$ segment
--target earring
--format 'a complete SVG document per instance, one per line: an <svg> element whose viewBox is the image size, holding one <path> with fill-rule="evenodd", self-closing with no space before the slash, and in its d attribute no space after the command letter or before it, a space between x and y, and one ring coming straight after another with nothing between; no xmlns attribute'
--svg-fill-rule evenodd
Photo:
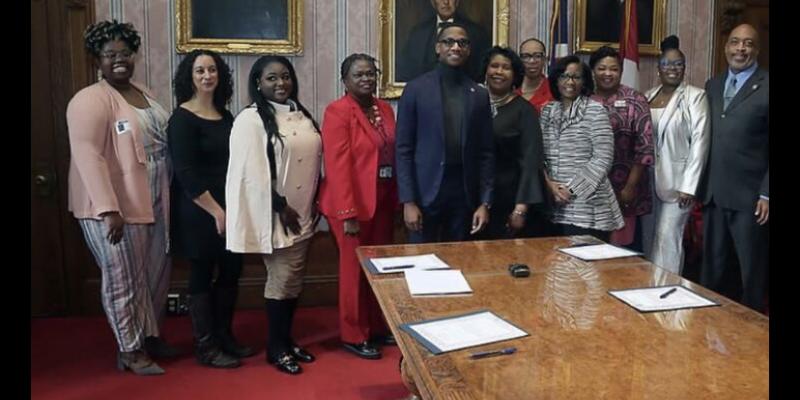
<svg viewBox="0 0 800 400"><path fill-rule="evenodd" d="M98 82L102 80L102 71L99 69L97 69L96 73L96 77Z"/></svg>

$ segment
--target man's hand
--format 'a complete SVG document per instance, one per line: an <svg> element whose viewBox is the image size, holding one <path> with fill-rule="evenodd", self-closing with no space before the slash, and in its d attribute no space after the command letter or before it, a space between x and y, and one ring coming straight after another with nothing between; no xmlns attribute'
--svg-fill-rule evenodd
<svg viewBox="0 0 800 400"><path fill-rule="evenodd" d="M763 225L767 223L769 218L769 200L759 199L757 202L756 207L755 214L758 218L757 217L757 222L759 225Z"/></svg>
<svg viewBox="0 0 800 400"><path fill-rule="evenodd" d="M423 219L421 211L418 206L414 202L404 203L404 219L406 227L411 231L421 231L423 226Z"/></svg>
<svg viewBox="0 0 800 400"><path fill-rule="evenodd" d="M694 196L686 193L680 192L678 192L679 197L678 199L679 207L683 209L686 208L691 208L693 204L694 200Z"/></svg>
<svg viewBox="0 0 800 400"><path fill-rule="evenodd" d="M481 231L488 224L489 218L489 213L486 205L482 204L473 214L472 227L470 234L475 234Z"/></svg>

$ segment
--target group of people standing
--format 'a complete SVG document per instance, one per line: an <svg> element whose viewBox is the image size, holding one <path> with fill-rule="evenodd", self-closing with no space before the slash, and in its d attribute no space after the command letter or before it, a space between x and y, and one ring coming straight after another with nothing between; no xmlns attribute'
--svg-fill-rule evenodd
<svg viewBox="0 0 800 400"><path fill-rule="evenodd" d="M622 64L618 52L606 46L594 52L588 66L576 56L565 57L545 76L545 45L535 38L522 42L519 55L509 48L493 47L481 56L481 86L464 70L471 55L467 28L456 22L441 23L435 44L438 66L407 83L398 105L397 120L390 105L374 96L379 72L374 57L353 53L342 62L340 78L347 92L326 108L321 128L298 98L298 78L288 58L269 55L257 59L248 76L247 89L251 103L234 117L226 108L233 94L231 70L215 51L194 50L180 62L173 81L178 106L170 116L145 88L131 81L140 36L130 24L105 21L88 26L84 40L104 78L76 94L66 110L72 155L69 205L102 272L102 303L118 344L118 367L144 375L164 373L152 358L175 357L178 352L159 338L173 254L190 260L189 303L196 360L211 367L232 368L256 352L235 340L232 324L243 253L261 254L268 278L264 292L268 329L266 360L284 373L297 374L315 357L290 337L304 273L309 245L320 215L325 215L339 248L339 301L341 338L345 349L364 359L380 359L380 346L394 342L355 255L357 246L393 243L393 216L400 208L412 243L580 234L590 234L621 245L642 246L642 217L656 210L652 257L656 264L679 274L682 261L681 235L695 196L705 201L712 223L706 225L707 261L703 284L720 291L732 239L744 275L744 303L758 309L765 271L757 258L765 254L768 207L768 74L754 67L758 35L747 25L734 30L726 47L733 84L748 94L725 91L723 104L718 77L703 90L683 83L686 61L674 36L665 41L659 61L660 85L642 94L620 84ZM758 101L752 111L727 114L726 109ZM758 203L754 216L745 211L748 198ZM730 129L742 143L731 143L727 138ZM766 177L739 178L739 173Z"/></svg>

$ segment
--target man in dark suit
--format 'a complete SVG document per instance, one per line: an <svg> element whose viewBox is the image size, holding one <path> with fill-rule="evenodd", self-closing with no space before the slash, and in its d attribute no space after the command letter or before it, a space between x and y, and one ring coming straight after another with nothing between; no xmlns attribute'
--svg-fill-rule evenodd
<svg viewBox="0 0 800 400"><path fill-rule="evenodd" d="M703 285L735 300L740 299L737 295L739 283L742 289L741 303L758 311L764 312L768 262L769 177L769 73L757 67L759 40L757 31L751 25L743 24L733 29L724 49L729 69L721 76L710 79L705 86L710 108L711 146L702 190L704 235L703 268L700 281ZM735 263L734 252L741 270L740 282L730 282L730 273Z"/></svg>
<svg viewBox="0 0 800 400"><path fill-rule="evenodd" d="M399 201L404 204L404 220L410 232L409 240L414 243L442 241L461 241L483 229L488 222L493 187L494 163L492 128L488 92L470 79L463 69L470 55L470 43L466 28L456 23L444 24L435 47L440 62L435 69L413 80L407 84L399 101L396 134L396 152Z"/></svg>
<svg viewBox="0 0 800 400"><path fill-rule="evenodd" d="M467 65L467 73L475 82L483 82L484 78L480 76L480 63L482 55L491 45L491 38L483 27L456 12L460 0L431 0L435 13L413 27L397 60L397 81L407 82L436 67L438 56L432 51L443 23L450 22L461 24L466 30L471 42L471 50L472 56Z"/></svg>

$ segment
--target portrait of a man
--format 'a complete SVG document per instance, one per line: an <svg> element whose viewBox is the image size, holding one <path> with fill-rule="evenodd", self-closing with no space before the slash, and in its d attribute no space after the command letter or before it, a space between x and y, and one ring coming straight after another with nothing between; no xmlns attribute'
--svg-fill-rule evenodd
<svg viewBox="0 0 800 400"><path fill-rule="evenodd" d="M456 22L465 26L469 37L471 54L467 67L469 75L476 81L483 81L479 71L482 54L492 45L493 19L493 2L480 0L397 0L396 11L395 38L396 82L406 82L434 68L437 62L435 47L440 24L447 22Z"/></svg>

